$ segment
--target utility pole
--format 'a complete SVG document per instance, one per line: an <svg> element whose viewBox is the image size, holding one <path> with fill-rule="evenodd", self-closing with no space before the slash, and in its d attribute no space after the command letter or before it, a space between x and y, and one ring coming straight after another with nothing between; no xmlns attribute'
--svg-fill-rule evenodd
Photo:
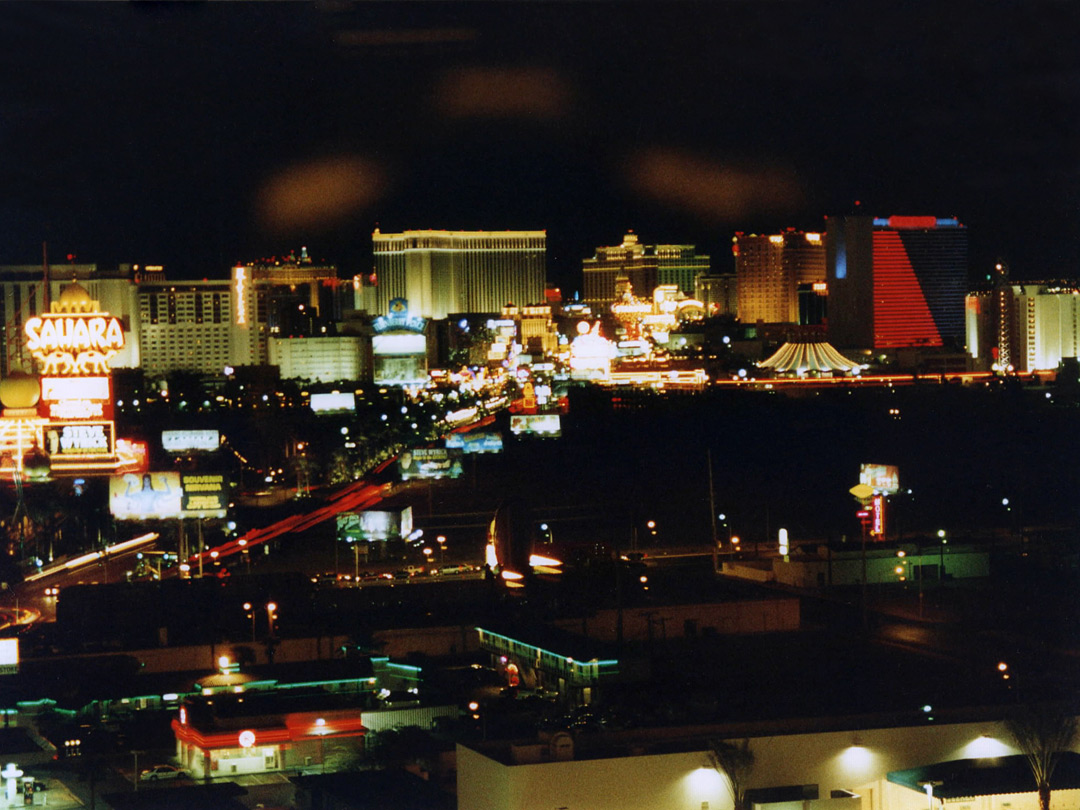
<svg viewBox="0 0 1080 810"><path fill-rule="evenodd" d="M718 544L717 521L713 475L713 470L711 458L711 447L707 451L710 514L711 526L712 550L713 571L716 575L718 572Z"/></svg>

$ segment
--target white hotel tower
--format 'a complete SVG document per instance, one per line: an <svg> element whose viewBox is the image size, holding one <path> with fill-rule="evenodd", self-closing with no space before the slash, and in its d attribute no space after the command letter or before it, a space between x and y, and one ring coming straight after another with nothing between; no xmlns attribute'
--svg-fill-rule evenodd
<svg viewBox="0 0 1080 810"><path fill-rule="evenodd" d="M363 306L371 315L386 315L392 299L407 298L411 314L441 320L452 313L500 313L507 303L523 306L544 302L546 277L546 231L469 231L413 230L387 235L377 229L373 232L374 274L363 278Z"/></svg>

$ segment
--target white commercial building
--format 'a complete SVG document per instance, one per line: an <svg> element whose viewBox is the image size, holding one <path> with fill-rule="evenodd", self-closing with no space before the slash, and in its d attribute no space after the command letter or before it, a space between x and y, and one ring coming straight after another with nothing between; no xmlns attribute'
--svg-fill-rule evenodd
<svg viewBox="0 0 1080 810"><path fill-rule="evenodd" d="M1001 720L943 724L926 705L921 724L876 728L863 727L863 722L831 723L832 730L808 733L733 733L733 729L649 729L604 735L602 740L560 733L537 743L457 745L458 810L541 810L583 808L594 810L732 810L733 804L726 777L713 767L709 757L709 740L747 741L754 760L744 782L748 800L756 810L926 810L1036 810L1039 806L1033 778ZM1054 807L1073 807L1080 798L1073 754L1066 754L1052 782ZM933 795L928 799L925 783L930 783Z"/></svg>
<svg viewBox="0 0 1080 810"><path fill-rule="evenodd" d="M320 382L355 381L361 378L362 367L361 352L362 338L355 336L330 336L303 338L269 338L269 363L279 367L282 379L302 379Z"/></svg>
<svg viewBox="0 0 1080 810"><path fill-rule="evenodd" d="M999 284L992 290L968 294L966 301L966 332L968 352L986 368L996 363L1000 368L1021 372L1029 372L1057 369L1062 357L1080 357L1080 286L1069 284L1036 282L1026 283Z"/></svg>

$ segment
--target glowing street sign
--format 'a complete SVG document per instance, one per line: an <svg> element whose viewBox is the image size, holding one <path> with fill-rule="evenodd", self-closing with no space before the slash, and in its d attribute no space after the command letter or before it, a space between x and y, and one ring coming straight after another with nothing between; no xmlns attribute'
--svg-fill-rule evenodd
<svg viewBox="0 0 1080 810"><path fill-rule="evenodd" d="M871 533L876 536L883 536L885 529L885 515L884 496L880 494L873 495L871 514L872 514Z"/></svg>

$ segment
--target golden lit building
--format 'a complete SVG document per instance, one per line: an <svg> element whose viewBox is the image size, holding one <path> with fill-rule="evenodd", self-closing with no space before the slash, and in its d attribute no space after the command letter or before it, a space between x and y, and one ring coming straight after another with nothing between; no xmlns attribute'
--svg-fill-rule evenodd
<svg viewBox="0 0 1080 810"><path fill-rule="evenodd" d="M442 319L453 313L500 313L506 304L525 306L544 302L546 283L546 231L472 231L416 230L384 234L377 228L373 233L374 273L359 278L361 305L372 315L388 315L392 300L405 299L412 314L423 318Z"/></svg>
<svg viewBox="0 0 1080 810"><path fill-rule="evenodd" d="M596 311L607 311L619 298L616 288L617 279L626 278L638 295L650 297L657 286L674 284L687 296L695 295L695 279L700 275L710 273L710 256L697 254L695 245L642 245L637 235L630 231L619 246L597 247L595 257L583 260L584 302Z"/></svg>
<svg viewBox="0 0 1080 810"><path fill-rule="evenodd" d="M800 285L825 282L825 248L822 234L803 232L789 229L780 234L764 235L737 233L733 239L733 252L735 256L737 316L742 323L799 323L798 289Z"/></svg>

